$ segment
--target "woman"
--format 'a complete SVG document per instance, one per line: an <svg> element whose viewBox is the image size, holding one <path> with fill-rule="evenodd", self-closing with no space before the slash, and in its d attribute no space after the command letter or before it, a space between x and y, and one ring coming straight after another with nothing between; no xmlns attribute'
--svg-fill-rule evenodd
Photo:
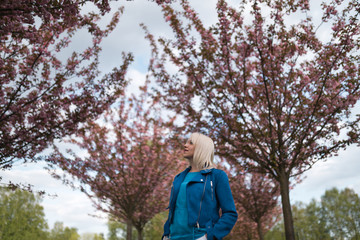
<svg viewBox="0 0 360 240"><path fill-rule="evenodd" d="M230 232L234 225L237 219L237 214L234 202L230 188L228 178L225 172L221 170L213 168L214 152L214 144L211 138L199 133L193 133L184 146L184 156L189 162L190 166L174 178L169 204L169 213L168 218L164 226L164 233L162 239L180 240L211 240L215 239L220 240ZM219 213L221 208L221 218Z"/></svg>

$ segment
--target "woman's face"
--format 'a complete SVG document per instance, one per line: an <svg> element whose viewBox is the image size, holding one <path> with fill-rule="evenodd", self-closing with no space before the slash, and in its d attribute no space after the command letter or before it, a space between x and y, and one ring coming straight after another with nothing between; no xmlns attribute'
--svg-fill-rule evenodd
<svg viewBox="0 0 360 240"><path fill-rule="evenodd" d="M184 146L184 152L183 156L188 159L193 157L195 148L195 146L191 140L189 139L188 139Z"/></svg>

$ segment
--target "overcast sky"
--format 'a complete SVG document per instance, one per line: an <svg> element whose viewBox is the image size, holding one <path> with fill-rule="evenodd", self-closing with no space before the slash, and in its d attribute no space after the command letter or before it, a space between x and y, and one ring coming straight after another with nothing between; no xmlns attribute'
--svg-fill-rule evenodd
<svg viewBox="0 0 360 240"><path fill-rule="evenodd" d="M131 90L144 83L150 52L149 44L144 38L144 31L138 26L142 22L146 24L151 32L158 36L172 36L170 29L163 19L160 9L155 3L144 0L125 1L121 0L116 6L125 5L125 10L117 28L108 38L103 41L103 51L101 55L101 71L106 72L121 64L121 51L132 52L135 57L135 62L131 65L128 76L133 80ZM10 171L4 171L0 172L4 182L8 181L28 183L34 185L36 190L44 190L48 193L59 195L55 197L45 197L42 203L51 229L55 221L61 221L67 226L77 228L79 233L91 232L96 233L107 233L106 215L96 211L86 196L79 191L74 191L51 177L41 164L30 164L24 165L18 164ZM296 185L290 194L292 203L298 201L308 202L313 198L317 199L328 189L335 187L342 189L348 186L360 194L360 177L358 173L360 169L360 147L353 146L344 151L340 152L339 156L329 159L325 162L319 162L305 174L302 182ZM195 9L200 13L200 17L209 25L214 23L216 14L214 0L206 0L206 5L203 0L192 0L191 2ZM83 33L74 38L73 48L78 48L85 45L87 35ZM103 218L96 218L89 215L99 215ZM357 107L356 113L360 113L360 108ZM315 17L319 12L313 11Z"/></svg>

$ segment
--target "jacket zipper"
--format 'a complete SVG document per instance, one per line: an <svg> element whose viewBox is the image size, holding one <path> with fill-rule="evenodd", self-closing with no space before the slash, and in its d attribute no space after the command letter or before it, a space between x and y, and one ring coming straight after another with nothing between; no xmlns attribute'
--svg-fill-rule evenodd
<svg viewBox="0 0 360 240"><path fill-rule="evenodd" d="M213 183L211 179L210 183L211 185L212 199L213 201Z"/></svg>
<svg viewBox="0 0 360 240"><path fill-rule="evenodd" d="M171 201L173 196L174 188L173 190L174 186L172 184L171 193L170 200L169 201L169 205L167 209L169 209L169 221L172 222L173 214L171 212ZM170 235L169 236L170 238Z"/></svg>
<svg viewBox="0 0 360 240"><path fill-rule="evenodd" d="M174 194L174 186L172 185L171 191L170 202L171 202L173 194Z"/></svg>
<svg viewBox="0 0 360 240"><path fill-rule="evenodd" d="M168 205L167 209L170 209L171 203L172 198L174 190L173 188L174 188L173 184L171 188L171 193L169 203L169 207Z"/></svg>
<svg viewBox="0 0 360 240"><path fill-rule="evenodd" d="M199 211L198 215L197 222L196 221L197 228L200 228L199 224L199 220L201 211L202 203L205 192L207 180L207 175L206 175L204 187L200 203Z"/></svg>

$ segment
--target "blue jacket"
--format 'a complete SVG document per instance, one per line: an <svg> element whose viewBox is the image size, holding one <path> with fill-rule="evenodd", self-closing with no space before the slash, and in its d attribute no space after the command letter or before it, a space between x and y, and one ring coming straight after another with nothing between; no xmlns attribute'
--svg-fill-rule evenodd
<svg viewBox="0 0 360 240"><path fill-rule="evenodd" d="M229 233L235 224L238 216L236 210L227 175L224 171L215 168L200 171L201 175L197 178L193 179L188 183L186 191L186 197L188 213L188 222L189 226L204 228L206 228L208 240L216 239L220 240ZM169 236L170 232L170 224L172 223L176 201L179 192L180 186L191 167L189 167L174 178L169 204L169 213L168 218L164 226L164 232L163 236ZM222 216L219 215L219 208L221 210Z"/></svg>

